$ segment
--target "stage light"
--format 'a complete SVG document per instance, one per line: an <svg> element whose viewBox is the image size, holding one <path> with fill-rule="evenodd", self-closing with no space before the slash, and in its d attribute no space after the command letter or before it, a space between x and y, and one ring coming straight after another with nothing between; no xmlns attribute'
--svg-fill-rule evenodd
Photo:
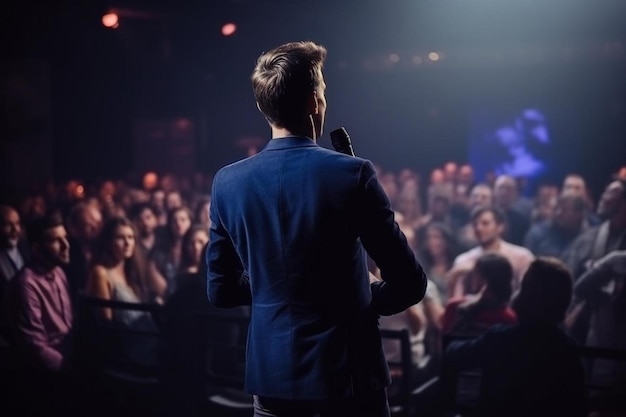
<svg viewBox="0 0 626 417"><path fill-rule="evenodd" d="M439 61L440 57L440 54L436 52L430 52L428 55L428 57L430 60L434 62Z"/></svg>
<svg viewBox="0 0 626 417"><path fill-rule="evenodd" d="M389 61L391 61L393 63L397 63L401 60L400 59L399 55L394 53L389 55Z"/></svg>
<svg viewBox="0 0 626 417"><path fill-rule="evenodd" d="M229 36L233 35L236 31L237 30L237 26L233 23L227 23L222 26L221 32L223 36Z"/></svg>
<svg viewBox="0 0 626 417"><path fill-rule="evenodd" d="M114 29L115 28L119 27L119 18L117 14L115 13L108 13L102 16L102 23L105 27Z"/></svg>
<svg viewBox="0 0 626 417"><path fill-rule="evenodd" d="M412 58L412 62L416 65L419 65L423 63L423 59L419 56L415 56Z"/></svg>

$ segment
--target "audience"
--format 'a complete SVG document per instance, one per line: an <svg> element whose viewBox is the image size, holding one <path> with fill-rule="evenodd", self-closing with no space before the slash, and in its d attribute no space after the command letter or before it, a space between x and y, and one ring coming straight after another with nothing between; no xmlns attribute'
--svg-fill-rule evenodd
<svg viewBox="0 0 626 417"><path fill-rule="evenodd" d="M444 363L448 371L453 373L463 369L480 368L482 376L477 416L486 417L495 416L522 417L585 416L584 372L581 360L574 349L576 343L563 330L562 323L572 295L572 277L564 264L556 259L539 258L531 264L522 282L520 291L512 304L520 323L495 326L478 338L468 341L454 341L447 347Z"/></svg>
<svg viewBox="0 0 626 417"><path fill-rule="evenodd" d="M482 336L472 346L483 346L478 360L485 368L480 402L487 416L498 407L511 407L499 415L516 415L517 409L536 416L553 406L565 416L570 406L561 400L566 390L583 413L577 389L580 368L564 330L581 344L626 350L624 320L624 272L620 261L626 248L626 183L618 178L608 184L594 213L589 191L582 176L568 174L557 197L553 186L539 187L532 200L521 197L517 179L504 176L476 179L469 165L450 163L435 169L422 185L416 172L409 168L395 173L376 166L399 223L430 277L428 293L423 302L397 315L380 318L381 328L408 329L411 336L414 387L437 374L441 366L462 366L453 350L444 358L442 343L450 337ZM128 337L111 354L139 365L160 366L165 415L185 414L194 407L180 404L203 397L203 370L196 366L201 360L206 333L198 331L197 315L214 311L207 298L203 254L208 238L209 185L204 180L152 175L149 183L102 180L96 187L73 180L59 187L49 183L44 191L0 206L0 331L4 312L4 338L19 354L22 395L43 397L42 406L54 410L65 395L80 392L68 385L83 362L73 362L74 354L86 348L73 342L75 308L81 295L145 306L160 312L158 316L137 310L96 307L100 323L159 334L160 345ZM613 410L622 408L625 389L624 367L595 358L586 369L591 383L607 384L614 389L592 403ZM538 293L560 305L562 298L550 276L562 275L561 266L543 256L561 258L571 269L575 293L563 324ZM546 381L536 385L555 394L552 403L523 383L540 378L533 365L523 369L510 361L545 365ZM47 300L26 296L26 291L64 283L69 296ZM42 263L48 264L50 280L37 280L17 292L18 282L43 274ZM532 412L506 396L509 388L528 396ZM59 214L44 234L34 232L48 211ZM214 337L231 337L222 323L204 324L203 329L213 328ZM566 364L570 367L569 381L560 389L552 388ZM490 372L521 372L498 388L502 378ZM398 359L398 350L385 344L388 360ZM43 358L60 357L59 365L46 366ZM36 316L30 304L39 301L42 315ZM543 277L547 282L526 284L530 277ZM26 240L21 238L22 223L29 232ZM37 331L52 334L50 338L37 336ZM245 318L250 311L233 311ZM6 320L8 313L22 319ZM497 370L491 360L504 364ZM543 342L546 356L537 349ZM523 248L514 242L522 236ZM61 237L67 226L67 242ZM428 212L420 210L426 200ZM31 387L33 377L41 381ZM52 321L45 314L58 316ZM502 401L486 400L495 396Z"/></svg>

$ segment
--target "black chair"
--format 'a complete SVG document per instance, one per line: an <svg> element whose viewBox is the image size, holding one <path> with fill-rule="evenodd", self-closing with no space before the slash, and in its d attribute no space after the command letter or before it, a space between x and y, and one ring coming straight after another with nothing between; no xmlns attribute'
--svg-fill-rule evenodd
<svg viewBox="0 0 626 417"><path fill-rule="evenodd" d="M392 415L400 417L407 417L415 415L426 416L431 415L435 412L437 387L439 377L435 376L426 380L425 382L414 388L415 374L415 370L412 360L412 355L411 346L408 329L397 330L385 329L381 329L380 332L382 340L388 340L399 344L401 355L399 361L392 361L388 360L388 365L393 377L391 386L388 389L388 399Z"/></svg>
<svg viewBox="0 0 626 417"><path fill-rule="evenodd" d="M121 302L81 296L78 301L78 313L74 328L76 340L76 363L81 372L89 397L86 401L101 404L112 412L137 413L144 415L155 413L159 407L160 387L159 378L161 371L158 362L149 365L138 363L122 354L124 341L131 337L138 342L147 341L156 348L159 344L160 332L156 329L149 331L134 329L101 317L100 310L106 308L117 310L138 311L150 313L154 321L158 322L161 306L157 304L145 304ZM158 356L155 349L154 356Z"/></svg>
<svg viewBox="0 0 626 417"><path fill-rule="evenodd" d="M441 416L457 416L470 417L476 415L480 392L481 372L480 368L474 369L469 369L460 371L449 369L444 361L440 369L438 393L439 411ZM452 341L462 341L472 339L472 337L462 336L453 336L447 335L442 338L442 347L443 352Z"/></svg>
<svg viewBox="0 0 626 417"><path fill-rule="evenodd" d="M197 313L197 329L203 336L204 367L198 366L202 373L201 378L204 382L205 390L200 400L199 409L208 415L214 415L228 417L251 416L253 412L253 401L251 395L243 391L245 372L245 352L249 319L249 315L245 309L236 309L216 312L209 312Z"/></svg>
<svg viewBox="0 0 626 417"><path fill-rule="evenodd" d="M586 387L587 400L590 411L613 412L617 412L626 413L626 385L616 386L606 386L596 385L591 377L595 360L604 360L611 361L622 366L626 367L626 350L611 349L587 346L580 346L576 349L586 365Z"/></svg>

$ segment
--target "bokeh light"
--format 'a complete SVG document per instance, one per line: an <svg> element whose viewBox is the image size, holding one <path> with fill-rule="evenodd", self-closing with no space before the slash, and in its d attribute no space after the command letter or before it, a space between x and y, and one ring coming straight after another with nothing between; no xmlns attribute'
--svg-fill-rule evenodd
<svg viewBox="0 0 626 417"><path fill-rule="evenodd" d="M110 28L115 28L119 27L119 18L117 14L115 13L108 13L102 16L102 23L105 27Z"/></svg>
<svg viewBox="0 0 626 417"><path fill-rule="evenodd" d="M221 31L222 35L227 36L232 36L236 31L237 30L237 26L233 23L227 23L223 25Z"/></svg>

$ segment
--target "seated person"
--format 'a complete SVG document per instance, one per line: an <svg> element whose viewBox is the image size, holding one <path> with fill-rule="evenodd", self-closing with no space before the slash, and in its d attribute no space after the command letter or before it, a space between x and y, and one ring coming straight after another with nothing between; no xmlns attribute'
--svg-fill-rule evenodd
<svg viewBox="0 0 626 417"><path fill-rule="evenodd" d="M481 368L482 377L477 415L488 417L493 416L570 416L586 416L586 405L584 399L584 369L575 348L575 341L563 331L562 324L572 297L572 276L562 262L554 258L539 258L531 264L523 279L520 292L513 301L513 306L518 318L519 324L494 326L480 337L467 341L454 341L447 347L444 359L445 369L448 376L464 369Z"/></svg>
<svg viewBox="0 0 626 417"><path fill-rule="evenodd" d="M86 295L100 299L131 303L153 303L165 294L167 283L159 275L150 273L145 257L136 243L136 235L134 227L130 221L122 217L113 217L108 220L102 231L96 256L87 282ZM150 367L156 365L157 339L139 332L156 332L157 328L151 314L146 311L103 308L99 312L100 317L114 325L138 331L138 333L123 333L120 339L119 351L120 357L110 359L126 363Z"/></svg>
<svg viewBox="0 0 626 417"><path fill-rule="evenodd" d="M161 379L163 390L163 407L166 415L195 415L198 399L206 395L206 370L207 354L205 346L207 338L214 338L227 345L245 345L246 334L240 334L239 327L217 321L207 322L214 319L210 314L233 315L245 318L249 318L249 307L243 306L226 310L213 307L207 298L207 273L204 255L209 238L207 229L201 225L194 225L184 234L181 258L181 269L178 276L176 289L164 304L161 323L162 345L159 351L163 372ZM226 355L222 354L218 359L224 367L224 372L231 372L237 361L238 352L234 350Z"/></svg>
<svg viewBox="0 0 626 417"><path fill-rule="evenodd" d="M411 346L411 360L413 367L413 372L411 380L414 388L435 375L438 357L440 351L434 342L434 336L438 336L438 324L443 310L436 285L430 280L422 303L414 305L399 313L389 316L380 316L379 321L381 329L398 330L409 329L409 338ZM387 361L401 362L401 349L399 341L383 339L383 347ZM396 377L400 376L401 371L397 369L390 369L391 375Z"/></svg>
<svg viewBox="0 0 626 417"><path fill-rule="evenodd" d="M473 288L475 293L461 297L451 299L447 305L442 320L442 333L458 336L477 336L481 334L494 324L516 324L516 314L508 307L512 291L513 270L509 261L502 255L495 253L487 253L480 256L474 266L470 276Z"/></svg>
<svg viewBox="0 0 626 417"><path fill-rule="evenodd" d="M73 370L71 357L72 347L73 316L69 285L62 267L69 263L69 245L66 231L60 216L46 215L32 220L27 227L27 234L32 252L32 259L11 281L8 294L11 329L14 335L18 373L15 385L24 397L17 400L3 390L4 398L9 401L16 401L23 415L62 415L68 412L67 406L72 384Z"/></svg>

